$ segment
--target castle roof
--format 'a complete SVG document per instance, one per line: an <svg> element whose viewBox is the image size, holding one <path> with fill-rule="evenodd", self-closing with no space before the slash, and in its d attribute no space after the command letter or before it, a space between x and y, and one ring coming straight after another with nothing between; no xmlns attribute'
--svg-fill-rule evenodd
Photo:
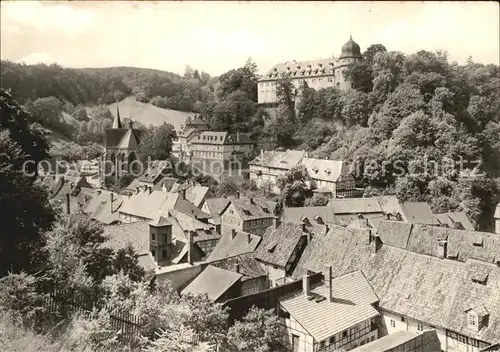
<svg viewBox="0 0 500 352"><path fill-rule="evenodd" d="M340 58L362 58L360 47L357 43L352 40L352 36L351 36L348 42L343 45L342 48L342 52Z"/></svg>

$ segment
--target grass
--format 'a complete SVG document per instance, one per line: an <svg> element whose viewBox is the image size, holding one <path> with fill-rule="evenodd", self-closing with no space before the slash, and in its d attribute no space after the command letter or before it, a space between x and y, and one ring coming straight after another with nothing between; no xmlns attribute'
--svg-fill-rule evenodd
<svg viewBox="0 0 500 352"><path fill-rule="evenodd" d="M137 101L135 97L131 96L119 102L108 105L109 108L114 117L116 115L116 107L118 103L121 118L130 118L134 121L140 122L146 126L152 125L157 127L165 122L172 124L176 130L180 130L180 126L185 123L186 118L189 116L193 117L196 114L192 113L160 108L148 103L144 103Z"/></svg>

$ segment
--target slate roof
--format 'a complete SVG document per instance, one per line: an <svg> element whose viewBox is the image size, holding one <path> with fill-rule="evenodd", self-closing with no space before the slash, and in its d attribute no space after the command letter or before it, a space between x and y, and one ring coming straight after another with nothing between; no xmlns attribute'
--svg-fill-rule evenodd
<svg viewBox="0 0 500 352"><path fill-rule="evenodd" d="M212 218L215 225L220 225L221 221L220 212L226 208L230 201L228 199L224 198L210 198L205 200L205 202Z"/></svg>
<svg viewBox="0 0 500 352"><path fill-rule="evenodd" d="M103 190L98 190L86 188L82 188L80 199L83 203L88 196L88 199L84 205L82 205L82 210L85 214L89 215L91 219L95 220L107 225L121 221L120 220L118 211L123 203L125 197L117 194L113 193L113 205L111 210L111 192Z"/></svg>
<svg viewBox="0 0 500 352"><path fill-rule="evenodd" d="M177 210L192 217L196 219L209 219L210 215L205 213L203 211L188 200L187 199L183 199L180 195L174 205L173 209ZM165 194L167 192L161 192Z"/></svg>
<svg viewBox="0 0 500 352"><path fill-rule="evenodd" d="M438 224L428 204L424 202L405 202L400 204L403 211L404 217L407 222L414 223L426 224L431 225L436 225Z"/></svg>
<svg viewBox="0 0 500 352"><path fill-rule="evenodd" d="M250 160L249 165L255 165L272 168L285 170L289 170L294 167L300 164L302 160L306 155L306 151L289 150L285 151L264 151L251 161Z"/></svg>
<svg viewBox="0 0 500 352"><path fill-rule="evenodd" d="M334 160L328 160L308 158L303 158L302 163L306 168L311 178L318 180L330 182L337 182L340 176L348 174L348 169L347 164L342 161Z"/></svg>
<svg viewBox="0 0 500 352"><path fill-rule="evenodd" d="M112 128L105 130L105 148L125 148L127 149L135 143L136 145L140 142L143 132L143 131L139 129L134 129L122 128L118 129Z"/></svg>
<svg viewBox="0 0 500 352"><path fill-rule="evenodd" d="M255 278L262 277L267 275L265 271L262 267L260 263L256 260L253 253L246 253L240 255L229 257L225 259L221 259L216 261L209 261L211 265L216 266L216 267L234 272L238 272L239 274L243 275L242 282Z"/></svg>
<svg viewBox="0 0 500 352"><path fill-rule="evenodd" d="M460 223L463 227L464 230L475 231L474 227L468 218L465 212L448 212L450 213L435 214L436 219L439 223L444 224L451 228L455 228L455 223Z"/></svg>
<svg viewBox="0 0 500 352"><path fill-rule="evenodd" d="M137 193L125 198L122 206L119 210L120 213L128 214L139 217L152 220L156 218L158 215L167 214L169 210L174 209L179 197L179 194L167 192L157 191L155 190L150 193L146 190L142 190Z"/></svg>
<svg viewBox="0 0 500 352"><path fill-rule="evenodd" d="M175 220L180 227L183 231L195 231L196 233L193 238L194 243L207 240L218 239L221 237L216 231L214 227L210 225L195 219L194 218L179 211L172 210L168 212L171 216L170 221Z"/></svg>
<svg viewBox="0 0 500 352"><path fill-rule="evenodd" d="M306 269L318 272L323 270L327 264L332 266L334 276L339 276L354 270L361 270L370 283L379 298L381 308L436 326L448 329L482 341L493 343L500 334L500 301L497 293L500 286L500 268L494 264L470 259L464 262L439 258L383 244L376 254L369 244L369 232L336 226L331 229L325 236L315 236L304 251L294 272L294 277L300 277ZM480 303L489 311L489 324L478 332L470 331L467 327L466 310ZM472 277L478 273L477 265L489 272L486 285L479 284L472 281ZM425 225L413 224L414 228Z"/></svg>
<svg viewBox="0 0 500 352"><path fill-rule="evenodd" d="M283 63L279 63L274 66L264 75L258 81L269 81L281 79L283 77L289 72L292 78L307 77L315 76L334 75L334 67L337 67L337 59L331 56L330 58L313 60L299 61L290 61ZM290 66L290 70L286 69Z"/></svg>
<svg viewBox="0 0 500 352"><path fill-rule="evenodd" d="M216 301L239 280L242 278L243 275L209 265L191 282L191 283L182 290L181 295L192 294L207 294L211 300Z"/></svg>
<svg viewBox="0 0 500 352"><path fill-rule="evenodd" d="M259 236L244 232L236 231L236 235L233 239L231 230L224 230L220 239L210 255L206 261L214 261L221 260L227 258L238 256L242 254L254 252L257 247L261 241L261 237Z"/></svg>
<svg viewBox="0 0 500 352"><path fill-rule="evenodd" d="M315 206L313 207L285 207L283 211L282 222L293 223L298 224L302 222L302 219L306 219L312 224L316 223L315 217L319 216L324 223L334 223L334 217L333 208L326 206Z"/></svg>
<svg viewBox="0 0 500 352"><path fill-rule="evenodd" d="M244 221L249 220L261 219L272 218L277 218L270 209L259 201L252 198L238 198L236 199L232 199L231 201L222 212L220 215L223 215L229 205L232 204L239 215Z"/></svg>
<svg viewBox="0 0 500 352"><path fill-rule="evenodd" d="M377 229L377 233L381 239L384 244L389 245L400 248L407 249L408 242L413 225L409 223L397 221L389 221L383 220L382 222L381 220Z"/></svg>
<svg viewBox="0 0 500 352"><path fill-rule="evenodd" d="M376 317L380 313L372 306L379 300L369 283L360 271L356 271L336 278L332 280L332 295L333 299L332 303L328 298L319 302L315 300L310 300L301 292L290 298L280 300L281 304L290 314L317 342L322 341L355 325L365 320ZM319 295L325 297L327 290L325 286L321 285L311 290L312 295Z"/></svg>
<svg viewBox="0 0 500 352"><path fill-rule="evenodd" d="M306 233L302 231L302 227L299 225L283 223L276 229L272 226L267 229L262 238L262 242L256 250L255 252L255 256L258 260L278 266L285 267L298 244L301 239L306 236Z"/></svg>
<svg viewBox="0 0 500 352"><path fill-rule="evenodd" d="M197 207L200 207L205 199L206 196L209 190L209 187L207 187L199 185L196 185L190 184L186 190L186 199Z"/></svg>

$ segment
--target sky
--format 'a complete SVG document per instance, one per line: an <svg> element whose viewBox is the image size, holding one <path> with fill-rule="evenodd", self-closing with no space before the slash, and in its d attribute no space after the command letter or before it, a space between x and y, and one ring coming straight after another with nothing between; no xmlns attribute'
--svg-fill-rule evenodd
<svg viewBox="0 0 500 352"><path fill-rule="evenodd" d="M259 72L264 73L277 63L295 60L308 60L339 56L342 45L352 36L363 52L370 44L382 44L389 50L397 50L408 54L423 50L446 50L450 61L465 63L470 55L475 62L499 64L500 7L497 2L233 2L200 2L126 1L99 2L58 1L40 2L30 1L1 1L1 58L27 64L55 62L66 67L96 67L129 66L158 69L183 74L186 65L215 76L242 65L250 56L258 64Z"/></svg>

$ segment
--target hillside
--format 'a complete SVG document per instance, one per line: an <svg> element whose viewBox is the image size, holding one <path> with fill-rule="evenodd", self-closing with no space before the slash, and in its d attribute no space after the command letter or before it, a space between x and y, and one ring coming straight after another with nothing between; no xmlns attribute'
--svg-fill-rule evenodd
<svg viewBox="0 0 500 352"><path fill-rule="evenodd" d="M130 96L119 102L108 105L108 106L114 118L116 115L117 105L119 108L121 118L130 118L134 121L137 121L147 126L151 125L156 126L163 124L165 122L172 124L176 130L179 130L181 125L185 123L186 118L189 116L194 116L194 113L173 110L160 108L148 103L138 102L135 96Z"/></svg>

